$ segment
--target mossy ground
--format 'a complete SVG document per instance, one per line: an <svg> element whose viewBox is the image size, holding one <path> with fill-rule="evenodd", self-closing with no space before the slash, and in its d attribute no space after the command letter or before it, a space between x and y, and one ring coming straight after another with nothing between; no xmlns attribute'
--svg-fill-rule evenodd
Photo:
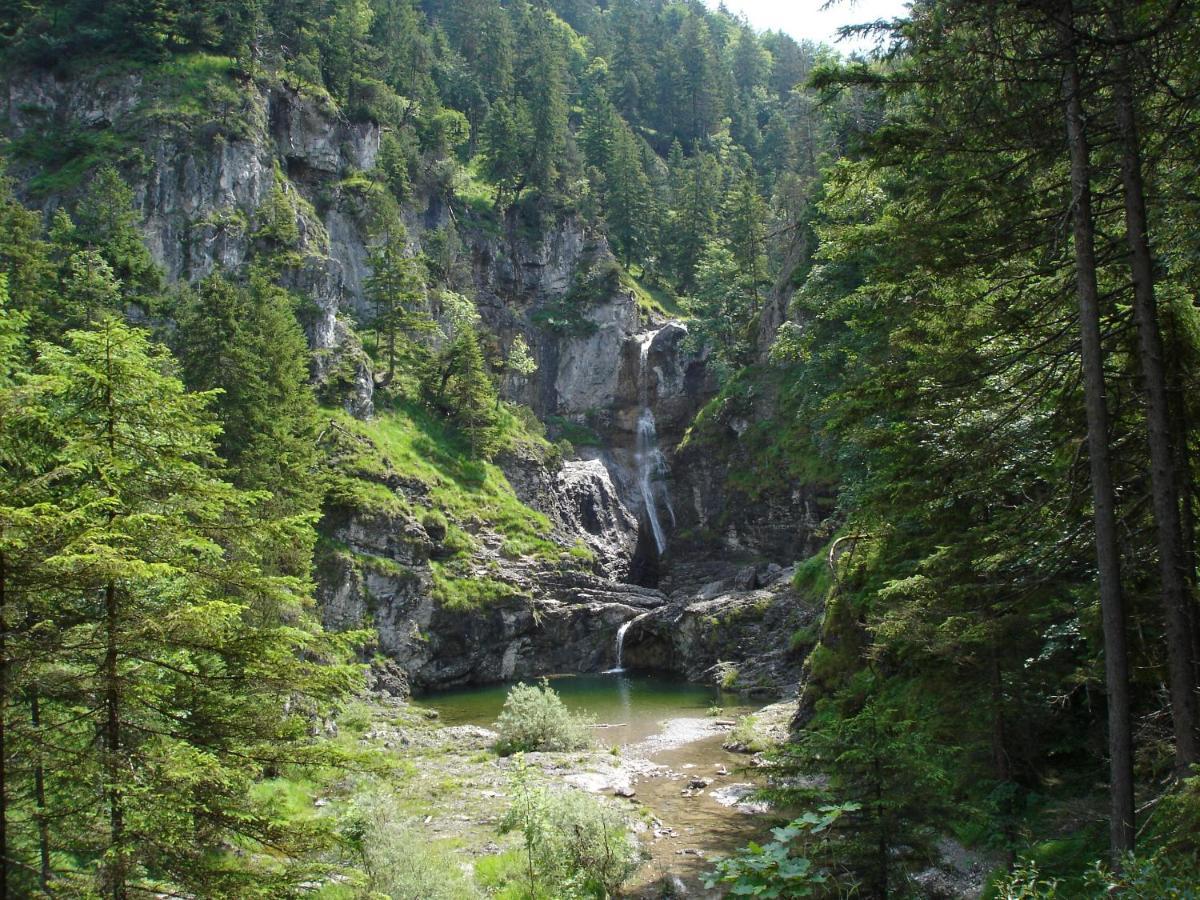
<svg viewBox="0 0 1200 900"><path fill-rule="evenodd" d="M349 440L339 440L331 457L329 495L335 505L363 512L407 516L444 533L439 558L431 562L434 598L449 608L472 608L518 595L515 587L497 576L501 560L523 560L548 565L586 565L592 558L587 548L552 540L550 519L520 501L499 465L476 457L460 435L417 405L399 405L367 421L358 420L341 410L326 409L330 428ZM503 419L506 445L516 451L546 458L556 449L526 426L524 417L505 409ZM417 490L404 490L403 482L420 486ZM392 486L398 477L402 483L399 489Z"/></svg>

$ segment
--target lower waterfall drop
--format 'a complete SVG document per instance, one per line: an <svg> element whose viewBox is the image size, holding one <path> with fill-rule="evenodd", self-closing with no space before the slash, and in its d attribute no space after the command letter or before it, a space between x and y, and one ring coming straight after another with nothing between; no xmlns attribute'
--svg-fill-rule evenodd
<svg viewBox="0 0 1200 900"><path fill-rule="evenodd" d="M615 664L613 668L604 671L602 674L617 674L625 672L623 665L623 651L625 636L631 626L636 622L643 618L648 613L642 613L622 623L619 627L616 634L615 657Z"/></svg>

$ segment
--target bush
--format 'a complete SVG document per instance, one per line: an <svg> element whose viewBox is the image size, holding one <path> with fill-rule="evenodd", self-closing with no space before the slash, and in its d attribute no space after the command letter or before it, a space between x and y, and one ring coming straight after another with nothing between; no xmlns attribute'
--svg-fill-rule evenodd
<svg viewBox="0 0 1200 900"><path fill-rule="evenodd" d="M552 790L532 784L529 771L523 763L518 765L514 779L514 803L501 823L501 832L519 831L524 837L522 850L525 866L520 876L521 886L530 898L564 900L611 897L638 863L638 849L620 812L601 800L572 789Z"/></svg>
<svg viewBox="0 0 1200 900"><path fill-rule="evenodd" d="M821 835L836 824L841 817L859 810L858 804L848 803L839 805L824 805L816 812L810 811L785 826L771 829L775 840L764 845L752 843L734 856L716 860L715 870L706 874L705 886L710 889L718 885L732 885L729 891L731 895L773 897L806 897L844 895L832 878L828 866L805 855L809 844L822 842Z"/></svg>
<svg viewBox="0 0 1200 900"><path fill-rule="evenodd" d="M735 664L729 661L719 661L716 665L714 674L718 685L722 690L733 690L738 682L739 675L739 671Z"/></svg>
<svg viewBox="0 0 1200 900"><path fill-rule="evenodd" d="M571 713L544 679L540 685L517 684L511 689L496 724L500 737L495 748L503 755L519 752L542 751L569 751L585 749L591 744L590 723L586 718Z"/></svg>
<svg viewBox="0 0 1200 900"><path fill-rule="evenodd" d="M359 797L343 822L343 831L358 853L371 895L400 900L472 900L481 896L457 862L449 854L431 843L426 835L405 819L394 798L381 791Z"/></svg>

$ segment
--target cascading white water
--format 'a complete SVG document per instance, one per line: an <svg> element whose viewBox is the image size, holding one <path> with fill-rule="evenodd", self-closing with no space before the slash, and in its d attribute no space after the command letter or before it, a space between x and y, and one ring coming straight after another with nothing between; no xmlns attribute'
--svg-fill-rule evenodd
<svg viewBox="0 0 1200 900"><path fill-rule="evenodd" d="M635 617L622 623L619 627L616 634L615 659L615 667L605 671L605 674L617 674L625 671L623 667L623 652L624 642L626 634L632 625L644 617L648 613L642 613Z"/></svg>
<svg viewBox="0 0 1200 900"><path fill-rule="evenodd" d="M643 333L640 340L639 390L642 407L637 426L636 452L635 457L638 469L638 481L647 519L650 525L658 554L662 555L666 549L666 536L659 517L657 493L661 493L674 525L674 515L668 494L661 484L661 479L666 473L666 460L658 447L655 417L649 403L648 358L652 343L659 330Z"/></svg>
<svg viewBox="0 0 1200 900"><path fill-rule="evenodd" d="M652 411L648 407L643 409L637 428L637 450L636 454L639 473L639 485L647 516L654 537L657 550L660 556L666 551L666 538L658 516L653 479L659 474L664 464L661 452L657 448L656 426Z"/></svg>

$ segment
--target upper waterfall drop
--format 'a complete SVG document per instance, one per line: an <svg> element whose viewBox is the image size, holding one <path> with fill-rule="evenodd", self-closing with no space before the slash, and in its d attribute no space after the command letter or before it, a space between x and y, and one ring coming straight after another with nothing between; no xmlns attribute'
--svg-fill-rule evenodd
<svg viewBox="0 0 1200 900"><path fill-rule="evenodd" d="M658 446L657 427L653 411L650 405L650 381L649 353L654 340L663 329L659 328L642 334L638 337L640 354L639 361L638 383L641 410L637 424L635 457L638 473L638 484L645 511L655 542L656 551L660 557L666 550L666 535L659 516L659 493L674 525L674 514L666 488L661 482L667 471L665 458ZM653 375L656 380L659 374L655 370Z"/></svg>

